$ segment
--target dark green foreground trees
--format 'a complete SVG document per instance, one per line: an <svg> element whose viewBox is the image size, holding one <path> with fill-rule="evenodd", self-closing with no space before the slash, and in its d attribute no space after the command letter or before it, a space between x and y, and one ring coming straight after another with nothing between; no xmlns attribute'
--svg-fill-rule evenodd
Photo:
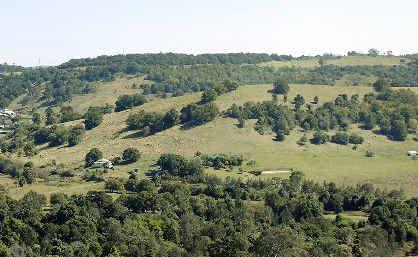
<svg viewBox="0 0 418 257"><path fill-rule="evenodd" d="M127 180L109 179L106 183L106 191L114 193L123 193L114 198L104 192L90 192L85 195L68 196L61 194L51 194L50 205L46 210L46 197L30 192L18 201L10 199L5 193L0 193L0 256L62 256L66 257L103 256L171 256L249 257L280 256L298 257L313 256L344 256L351 257L382 256L393 256L395 250L403 249L409 254L417 254L417 199L404 200L401 193L397 191L385 193L367 184L354 187L338 187L332 183L315 183L304 178L302 173L296 171L287 179L251 179L247 180L228 178L224 180L202 173L202 164L199 156L189 160L179 155L165 154L157 161L158 169L149 179L138 179L134 173ZM369 219L351 220L339 214L334 218L324 218L324 212L360 211L367 213Z"/></svg>

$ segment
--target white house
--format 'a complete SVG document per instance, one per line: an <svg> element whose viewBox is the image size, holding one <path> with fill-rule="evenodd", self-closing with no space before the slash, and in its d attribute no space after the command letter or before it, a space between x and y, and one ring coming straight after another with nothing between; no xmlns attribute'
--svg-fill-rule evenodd
<svg viewBox="0 0 418 257"><path fill-rule="evenodd" d="M110 160L104 159L99 159L99 160L93 163L92 167L95 168L107 168L111 169L113 168L113 164Z"/></svg>
<svg viewBox="0 0 418 257"><path fill-rule="evenodd" d="M408 150L407 155L412 157L417 156L417 151L409 151Z"/></svg>
<svg viewBox="0 0 418 257"><path fill-rule="evenodd" d="M16 116L16 113L13 111L6 108L0 111L0 116L2 116L11 117L11 118Z"/></svg>

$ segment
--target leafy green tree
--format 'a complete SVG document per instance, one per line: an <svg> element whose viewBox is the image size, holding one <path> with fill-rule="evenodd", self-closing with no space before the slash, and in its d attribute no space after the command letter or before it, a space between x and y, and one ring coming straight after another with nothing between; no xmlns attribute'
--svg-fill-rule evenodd
<svg viewBox="0 0 418 257"><path fill-rule="evenodd" d="M113 193L113 192L117 192L122 190L123 188L123 184L119 181L115 179L110 179L105 182L105 189Z"/></svg>
<svg viewBox="0 0 418 257"><path fill-rule="evenodd" d="M349 143L354 144L356 145L361 144L364 142L364 138L357 134L354 133L350 135L349 139Z"/></svg>
<svg viewBox="0 0 418 257"><path fill-rule="evenodd" d="M36 155L38 151L37 150L33 142L34 141L30 141L26 143L23 148L24 153L26 157L30 157Z"/></svg>
<svg viewBox="0 0 418 257"><path fill-rule="evenodd" d="M10 250L4 243L0 241L0 257L11 257L13 256L11 251Z"/></svg>
<svg viewBox="0 0 418 257"><path fill-rule="evenodd" d="M331 142L332 142L337 144L346 145L349 143L349 135L346 133L341 132L337 132L336 134L331 137Z"/></svg>
<svg viewBox="0 0 418 257"><path fill-rule="evenodd" d="M280 80L276 80L273 84L274 87L272 91L275 94L287 95L290 89L287 81L282 79Z"/></svg>
<svg viewBox="0 0 418 257"><path fill-rule="evenodd" d="M298 110L305 104L305 100L303 96L299 94L297 94L297 95L294 99L295 108Z"/></svg>
<svg viewBox="0 0 418 257"><path fill-rule="evenodd" d="M259 238L256 240L254 245L256 256L265 257L270 257L281 256L285 257L296 256L304 256L308 254L303 248L303 239L299 238L298 234L293 232L290 228L285 227L283 228L275 227L267 230L263 231Z"/></svg>
<svg viewBox="0 0 418 257"><path fill-rule="evenodd" d="M207 89L203 91L201 98L201 103L206 103L215 101L217 97L218 93L213 89Z"/></svg>
<svg viewBox="0 0 418 257"><path fill-rule="evenodd" d="M383 92L388 89L390 88L390 86L387 81L386 81L382 79L378 79L377 81L373 83L373 87L376 92Z"/></svg>
<svg viewBox="0 0 418 257"><path fill-rule="evenodd" d="M39 126L39 124L40 126L42 122L42 118L40 114L38 113L34 113L32 117L32 120L34 124Z"/></svg>
<svg viewBox="0 0 418 257"><path fill-rule="evenodd" d="M49 145L50 146L52 147L61 145L66 143L68 139L69 133L68 128L62 125L58 126L54 125L52 128L52 130L48 137Z"/></svg>
<svg viewBox="0 0 418 257"><path fill-rule="evenodd" d="M240 128L244 128L245 126L245 119L244 119L241 117L239 117L238 120L239 124L238 122L238 127Z"/></svg>
<svg viewBox="0 0 418 257"><path fill-rule="evenodd" d="M377 49L373 48L372 48L368 50L368 55L373 57L377 57L379 55L379 51Z"/></svg>
<svg viewBox="0 0 418 257"><path fill-rule="evenodd" d="M329 141L329 136L325 133L320 131L316 131L313 135L313 138L311 139L311 143L316 144L324 144Z"/></svg>
<svg viewBox="0 0 418 257"><path fill-rule="evenodd" d="M162 121L164 125L164 129L167 129L172 127L176 125L179 121L180 116L178 111L175 109L171 109L163 116Z"/></svg>
<svg viewBox="0 0 418 257"><path fill-rule="evenodd" d="M403 141L406 139L408 133L407 126L404 120L403 119L393 120L391 127L390 135L394 140Z"/></svg>
<svg viewBox="0 0 418 257"><path fill-rule="evenodd" d="M89 167L95 163L93 162L95 162L100 159L103 158L103 153L97 148L93 148L86 154L85 159L85 166L88 167Z"/></svg>
<svg viewBox="0 0 418 257"><path fill-rule="evenodd" d="M376 120L374 116L375 115L369 114L365 116L363 120L364 128L364 129L371 130L376 126Z"/></svg>
<svg viewBox="0 0 418 257"><path fill-rule="evenodd" d="M58 123L60 120L60 116L58 112L56 112L54 108L50 107L49 107L45 110L46 120L46 125L50 125Z"/></svg>
<svg viewBox="0 0 418 257"><path fill-rule="evenodd" d="M131 163L135 162L139 159L141 155L138 149L132 147L125 149L123 152L122 159L123 159L125 163Z"/></svg>
<svg viewBox="0 0 418 257"><path fill-rule="evenodd" d="M102 123L103 119L103 113L102 113L98 111L88 111L85 115L84 125L86 130L90 130L96 127Z"/></svg>
<svg viewBox="0 0 418 257"><path fill-rule="evenodd" d="M78 125L71 128L69 133L68 140L68 145L70 146L74 146L80 143L85 133L85 130L83 126L82 125Z"/></svg>
<svg viewBox="0 0 418 257"><path fill-rule="evenodd" d="M28 162L24 164L23 176L25 179L26 183L31 184L33 183L35 177L34 170L34 164L32 162Z"/></svg>

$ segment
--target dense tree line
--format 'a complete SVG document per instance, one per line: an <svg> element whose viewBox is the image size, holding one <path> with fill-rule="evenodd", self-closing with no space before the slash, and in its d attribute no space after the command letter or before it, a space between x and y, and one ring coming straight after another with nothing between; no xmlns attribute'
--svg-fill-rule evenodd
<svg viewBox="0 0 418 257"><path fill-rule="evenodd" d="M269 61L289 60L293 59L291 56L271 54L241 53L215 54L201 54L197 55L168 53L160 53L158 54L135 54L106 56L100 56L95 58L73 59L59 66L62 68L73 68L89 66L103 66L116 65L120 66L127 65L185 65L208 64L254 64Z"/></svg>
<svg viewBox="0 0 418 257"><path fill-rule="evenodd" d="M324 84L331 84L347 75L352 76L380 77L385 79L393 86L418 86L418 64L414 61L403 65L391 66L347 66L323 65L313 68L287 67L277 68L256 66L256 63L274 60L291 60L292 56L283 56L260 54L212 54L195 56L179 54L140 54L136 55L103 56L96 58L92 58L72 60L57 67L25 69L17 74L0 75L0 105L6 106L19 95L26 93L31 97L47 101L51 104L58 104L70 100L74 94L86 94L96 90L93 82L102 81L112 81L118 74L137 75L144 75L154 83L142 85L144 94L152 93L157 94L170 93L176 96L189 92L196 92L212 88L217 84L227 79L244 84L271 83L280 78L284 79L291 83Z"/></svg>
<svg viewBox="0 0 418 257"><path fill-rule="evenodd" d="M0 256L80 256L207 256L212 257L255 256L360 256L391 256L405 245L409 254L417 254L417 215L418 201L414 198L405 200L399 191L383 192L368 184L351 187L339 187L332 183L319 184L307 179L299 172L295 172L287 179L262 180L257 178L248 180L228 178L224 180L202 173L202 164L199 158L187 159L179 155L163 154L158 161L159 171L149 179L141 179L133 172L127 180L110 179L105 182L106 190L113 193L127 191L116 199L104 192L90 192L85 195L68 196L60 193L51 195L48 210L43 209L48 202L44 196L31 191L20 200L14 200L0 191L1 220L0 225ZM338 214L334 220L323 217L324 212L338 213L348 210L360 210L368 214L368 220L354 221Z"/></svg>
<svg viewBox="0 0 418 257"><path fill-rule="evenodd" d="M2 64L0 64L0 73L7 73L20 72L24 71L24 67L15 65L11 65L6 63Z"/></svg>

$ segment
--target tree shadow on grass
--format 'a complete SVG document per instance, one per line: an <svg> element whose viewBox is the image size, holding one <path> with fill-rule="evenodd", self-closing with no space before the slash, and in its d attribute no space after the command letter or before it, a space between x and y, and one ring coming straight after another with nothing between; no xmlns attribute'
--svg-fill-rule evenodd
<svg viewBox="0 0 418 257"><path fill-rule="evenodd" d="M152 178L161 173L161 170L159 169L151 169L153 170L149 170L144 173L146 177Z"/></svg>
<svg viewBox="0 0 418 257"><path fill-rule="evenodd" d="M145 135L143 131L136 131L136 132L129 134L121 138L124 139L136 139L143 138L149 135Z"/></svg>
<svg viewBox="0 0 418 257"><path fill-rule="evenodd" d="M386 135L384 134L383 133L381 130L371 130L372 133L376 135Z"/></svg>

